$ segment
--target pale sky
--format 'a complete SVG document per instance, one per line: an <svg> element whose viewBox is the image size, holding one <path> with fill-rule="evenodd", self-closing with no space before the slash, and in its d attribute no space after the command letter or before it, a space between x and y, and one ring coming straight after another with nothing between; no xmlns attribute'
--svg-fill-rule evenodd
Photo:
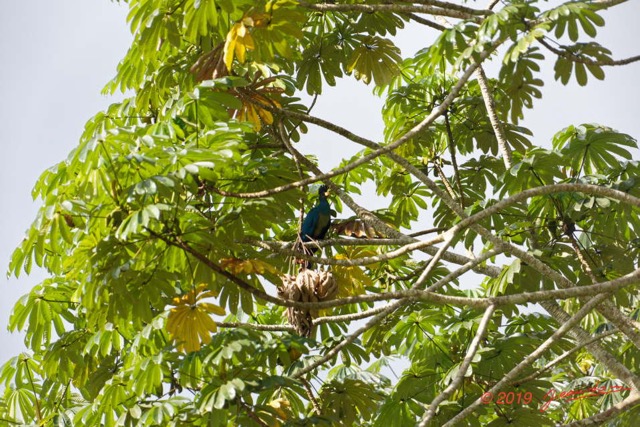
<svg viewBox="0 0 640 427"><path fill-rule="evenodd" d="M35 181L42 171L63 159L76 144L87 120L112 102L118 101L99 95L103 86L115 73L116 66L127 50L131 37L125 21L127 8L107 0L42 0L18 1L0 0L2 11L0 19L0 142L3 154L0 158L0 192L4 200L0 207L0 270L6 271L12 251L18 244L35 216L39 204L32 202L30 193ZM640 62L630 66L607 68L604 83L591 79L586 89L573 84L565 87L553 81L553 64L545 65L543 99L536 101L533 111L526 111L526 124L534 133L534 143L548 145L550 136L567 125L594 122L610 126L638 138L640 134L640 81ZM381 101L371 97L371 88L348 78L320 98L313 114L332 121L374 140L382 140ZM604 15L609 26L601 31L600 43L610 48L616 59L640 54L640 26L635 22L640 16L640 1L631 1ZM46 276L36 270L29 276L22 275L19 280L0 278L0 349L0 364L25 349L20 335L6 333L10 310L18 299ZM313 132L303 137L302 150L319 154L322 168L328 169L339 164L338 156L352 151L338 138L311 128ZM400 37L398 43L409 55L434 37L420 29Z"/></svg>

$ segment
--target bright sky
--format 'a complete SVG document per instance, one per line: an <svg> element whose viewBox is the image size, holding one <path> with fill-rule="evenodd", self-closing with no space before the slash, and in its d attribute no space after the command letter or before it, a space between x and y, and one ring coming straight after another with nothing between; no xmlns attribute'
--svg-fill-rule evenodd
<svg viewBox="0 0 640 427"><path fill-rule="evenodd" d="M3 202L0 206L0 270L6 271L12 251L19 243L36 214L38 204L32 202L30 192L37 178L43 170L63 159L76 144L87 120L115 100L100 95L100 90L115 73L116 65L126 52L131 39L125 20L127 8L106 0L25 1L3 1L0 20L0 142L3 154L0 158L0 192ZM610 126L638 138L640 134L639 108L640 90L640 62L626 67L608 68L605 82L591 81L585 89L573 84L565 87L553 81L553 64L545 66L543 99L536 102L534 111L528 111L525 125L535 132L534 144L547 144L554 133L570 124L594 122ZM380 101L371 98L371 88L349 79L320 97L313 113L375 140L381 140ZM616 59L640 54L640 26L635 22L640 15L640 1L631 1L604 15L609 26L602 30L600 42L611 49ZM6 333L10 311L17 299L46 277L42 272L33 272L31 276L21 276L19 280L0 278L0 291L5 296L0 299L0 364L25 349L20 335ZM320 151L321 167L328 169L338 164L338 156L348 155L344 141L314 128L304 139L304 151ZM420 28L400 38L399 44L409 55L433 39L431 33L422 34Z"/></svg>

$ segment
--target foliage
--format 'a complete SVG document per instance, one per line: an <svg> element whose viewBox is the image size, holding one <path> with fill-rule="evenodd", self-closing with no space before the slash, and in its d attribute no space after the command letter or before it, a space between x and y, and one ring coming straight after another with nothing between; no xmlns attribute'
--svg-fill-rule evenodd
<svg viewBox="0 0 640 427"><path fill-rule="evenodd" d="M547 425L589 418L627 400L630 388L640 385L640 339L624 325L638 320L637 277L640 260L640 169L635 138L600 124L576 124L558 131L550 143L538 147L521 120L543 94L542 61L555 60L555 79L588 84L587 72L602 80L606 66L614 64L608 49L591 40L605 23L594 1L571 1L555 7L541 1L505 1L489 12L469 3L342 1L310 3L287 0L129 0L129 23L135 39L104 92L124 91L133 95L89 119L77 147L62 162L43 172L32 193L43 205L10 263L9 273L17 277L41 267L50 275L15 304L9 329L23 331L28 351L6 362L1 371L0 421L19 425L127 426L406 425L443 425L453 419L461 425ZM310 121L363 146L361 152L341 164L332 179L317 177L338 192L332 203L338 213L348 206L358 217L338 221L317 265L332 272L338 284L336 300L305 308L318 328L309 338L295 335L285 313L295 302L276 297L284 275L298 273L291 253L301 212L314 204L317 191L300 189L320 173L312 156L301 156L293 143L303 138ZM361 81L384 98L382 145L307 115L313 103L297 91L319 96L342 77ZM584 316L570 334L555 334L567 321L557 314L575 315L588 299L550 293L569 286L585 288L590 297L611 291L606 303ZM437 27L440 34L415 55L402 56L393 38L408 24ZM386 207L370 212L347 196L372 183ZM551 390L610 390L618 391L570 401L558 400L539 410ZM533 400L505 405L477 400L489 390L533 396ZM469 78L477 65L498 58L496 79ZM632 404L609 420L615 425L635 425ZM427 12L446 17L443 23L430 23ZM584 345L591 334L602 334L596 344ZM527 308L527 302L540 302L545 310ZM565 37L573 44L553 48ZM478 349L468 352L476 334Z"/></svg>

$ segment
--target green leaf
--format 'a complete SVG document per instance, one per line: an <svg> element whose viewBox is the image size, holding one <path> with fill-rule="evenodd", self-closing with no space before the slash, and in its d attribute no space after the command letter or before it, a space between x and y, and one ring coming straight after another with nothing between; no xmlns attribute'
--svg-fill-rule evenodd
<svg viewBox="0 0 640 427"><path fill-rule="evenodd" d="M400 51L390 40L374 36L368 36L359 40L361 44L355 48L348 63L346 70L349 73L353 72L356 79L361 80L367 84L374 80L376 86L383 86L389 84L394 77L399 73L399 64L401 60Z"/></svg>

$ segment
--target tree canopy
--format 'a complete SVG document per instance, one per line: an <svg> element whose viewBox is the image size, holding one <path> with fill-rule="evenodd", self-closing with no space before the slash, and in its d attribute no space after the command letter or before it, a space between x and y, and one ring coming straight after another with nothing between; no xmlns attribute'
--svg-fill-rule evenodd
<svg viewBox="0 0 640 427"><path fill-rule="evenodd" d="M640 275L640 169L635 138L600 123L575 123L536 145L522 120L543 94L542 61L553 61L556 80L584 85L604 77L607 67L632 65L639 57L619 59L597 41L603 10L617 6L622 0L552 2L513 0L487 2L338 0L324 2L285 0L128 0L128 21L135 39L104 92L124 91L129 97L90 118L76 148L62 161L42 173L32 193L43 205L10 263L9 273L18 277L38 266L50 275L15 304L9 329L24 331L28 352L9 360L1 369L0 421L9 425L135 426L283 426L287 425L470 426L634 425L640 414L640 310L638 306ZM376 142L312 114L315 99L340 79L357 79L385 101L380 117L385 131ZM330 170L321 170L315 157L298 151L310 125L323 128L361 150ZM295 243L304 213L317 203L319 184L328 185L335 220L328 236L319 242ZM393 38L409 26L439 33L413 56L402 55ZM373 183L377 210L352 198ZM492 76L483 67L490 61L497 71ZM323 248L310 255L299 247Z"/></svg>

